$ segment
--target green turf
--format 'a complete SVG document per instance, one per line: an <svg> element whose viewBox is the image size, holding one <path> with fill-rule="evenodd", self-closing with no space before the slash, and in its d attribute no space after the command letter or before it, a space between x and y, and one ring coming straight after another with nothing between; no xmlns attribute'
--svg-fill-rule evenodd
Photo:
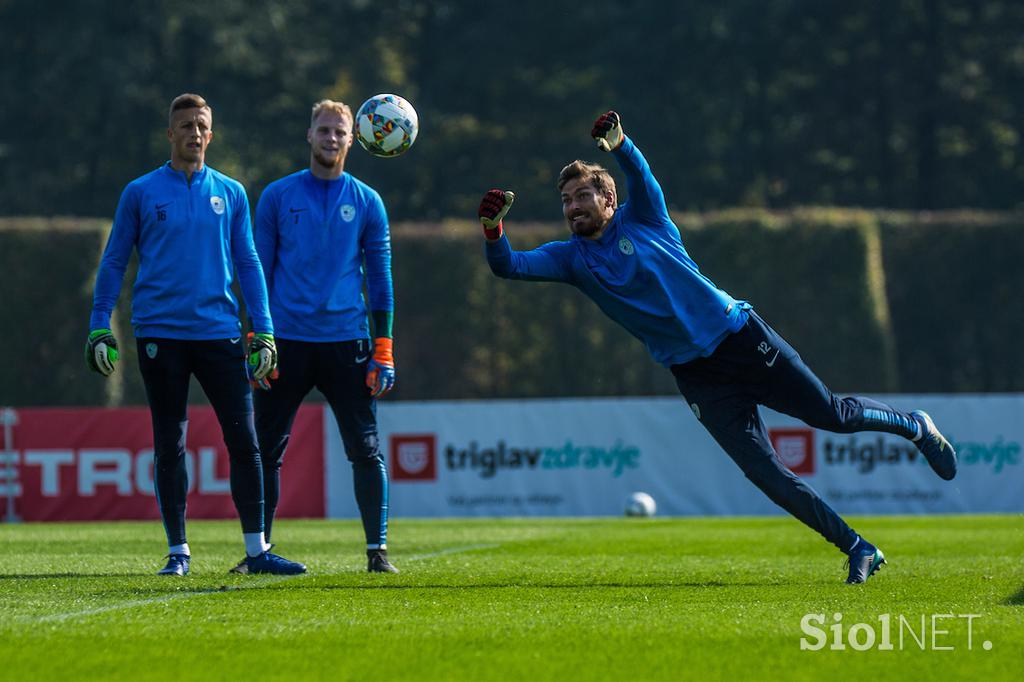
<svg viewBox="0 0 1024 682"><path fill-rule="evenodd" d="M884 549L890 562L864 586L846 586L842 555L791 519L394 520L390 533L391 555L401 575L367 575L360 549L360 530L353 521L281 521L274 529L281 554L308 563L312 574L293 578L228 576L226 572L243 554L236 522L192 522L189 527L195 562L187 579L159 577L162 531L157 523L0 525L0 679L262 680L275 679L487 680L810 679L1021 679L1024 657L1024 516L883 517L853 519L854 525ZM807 613L843 615L844 631L857 622L870 623L880 636L879 615L891 613L893 651L802 651L800 620ZM902 614L919 632L921 615L927 616L927 649L923 652L907 631L900 651L897 625ZM972 623L972 648L968 651L966 618L939 620L936 644L954 651L932 650L932 614L980 614Z"/></svg>

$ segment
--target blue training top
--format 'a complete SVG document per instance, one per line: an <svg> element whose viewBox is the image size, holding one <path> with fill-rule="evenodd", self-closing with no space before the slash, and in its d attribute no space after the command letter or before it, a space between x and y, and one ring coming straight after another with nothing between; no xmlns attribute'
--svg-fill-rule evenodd
<svg viewBox="0 0 1024 682"><path fill-rule="evenodd" d="M393 291L391 273L391 250L387 215L380 194L347 172L332 180L317 179L308 169L281 178L267 187L258 201L255 226L255 244L263 266L278 337L292 340L322 342L344 341L369 337L366 303L363 298L363 261L365 256L367 294L372 311L393 312Z"/></svg>
<svg viewBox="0 0 1024 682"><path fill-rule="evenodd" d="M589 239L573 234L569 240L548 243L528 252L513 251L506 237L486 244L486 255L492 271L500 277L536 281L556 281L574 285L587 295L611 318L643 342L654 360L667 367L711 354L725 337L741 328L746 321L750 304L732 298L703 275L684 249L678 228L671 221L661 187L650 171L647 161L628 137L613 154L626 175L628 200L618 207L599 239Z"/></svg>
<svg viewBox="0 0 1024 682"><path fill-rule="evenodd" d="M167 164L129 183L122 193L113 225L97 274L90 329L108 328L133 246L139 253L139 267L133 290L132 320L135 336L193 340L239 337L241 328L237 299L232 291L233 269L237 270L243 295L256 332L273 333L262 272L253 242L249 203L242 184L206 165L190 177Z"/></svg>

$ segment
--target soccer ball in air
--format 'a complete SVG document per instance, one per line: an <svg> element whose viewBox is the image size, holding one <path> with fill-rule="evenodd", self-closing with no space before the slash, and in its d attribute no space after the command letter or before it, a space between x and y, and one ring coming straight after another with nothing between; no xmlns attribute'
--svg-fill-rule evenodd
<svg viewBox="0 0 1024 682"><path fill-rule="evenodd" d="M402 154L412 146L418 134L418 117L416 111L408 101L398 95L390 94L378 94L366 100L359 109L355 121L355 129L356 137L363 148L373 155L380 157L393 157Z"/></svg>
<svg viewBox="0 0 1024 682"><path fill-rule="evenodd" d="M635 517L650 517L654 515L656 511L656 504L653 498L648 494L644 492L634 492L627 498L624 511L626 516Z"/></svg>

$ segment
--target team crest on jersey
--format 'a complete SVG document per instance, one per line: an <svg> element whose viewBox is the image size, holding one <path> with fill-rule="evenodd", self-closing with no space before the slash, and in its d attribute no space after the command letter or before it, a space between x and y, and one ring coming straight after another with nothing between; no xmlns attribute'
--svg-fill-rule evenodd
<svg viewBox="0 0 1024 682"><path fill-rule="evenodd" d="M623 254L628 256L634 254L634 246L628 238L624 237L619 240L618 245L619 249Z"/></svg>
<svg viewBox="0 0 1024 682"><path fill-rule="evenodd" d="M224 199L218 196L211 196L210 201L211 207L215 214L220 215L224 214L225 208L225 204Z"/></svg>
<svg viewBox="0 0 1024 682"><path fill-rule="evenodd" d="M346 222L350 222L354 219L355 215L355 207L349 204L345 204L340 207L340 215L342 219Z"/></svg>
<svg viewBox="0 0 1024 682"><path fill-rule="evenodd" d="M699 407L697 403L690 403L690 407L696 418L699 420L701 419L701 412Z"/></svg>
<svg viewBox="0 0 1024 682"><path fill-rule="evenodd" d="M145 349L147 356L151 359L155 359L158 351L157 343L146 343Z"/></svg>

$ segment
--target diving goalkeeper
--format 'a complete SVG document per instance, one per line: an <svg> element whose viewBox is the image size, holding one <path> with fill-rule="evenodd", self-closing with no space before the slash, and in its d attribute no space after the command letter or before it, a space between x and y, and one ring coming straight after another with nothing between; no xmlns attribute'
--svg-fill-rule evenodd
<svg viewBox="0 0 1024 682"><path fill-rule="evenodd" d="M564 167L558 179L563 215L572 234L568 240L551 242L529 251L514 251L504 233L503 220L514 200L513 192L493 189L484 194L478 212L486 239L485 252L495 275L509 279L564 282L580 289L610 317L643 342L651 356L670 371L695 416L753 484L778 505L823 536L849 557L848 583L862 583L885 563L883 552L853 530L808 484L787 469L774 451L758 408L759 404L800 419L813 427L840 433L879 431L900 435L914 442L938 476L949 481L957 472L956 452L923 410L906 413L866 397L838 397L806 366L796 351L744 301L734 299L702 274L683 246L679 230L671 220L661 188L642 153L624 132L618 114L611 110L598 118L590 132L601 150L611 153L626 176L628 200L619 204L614 180L603 167L577 160Z"/></svg>

